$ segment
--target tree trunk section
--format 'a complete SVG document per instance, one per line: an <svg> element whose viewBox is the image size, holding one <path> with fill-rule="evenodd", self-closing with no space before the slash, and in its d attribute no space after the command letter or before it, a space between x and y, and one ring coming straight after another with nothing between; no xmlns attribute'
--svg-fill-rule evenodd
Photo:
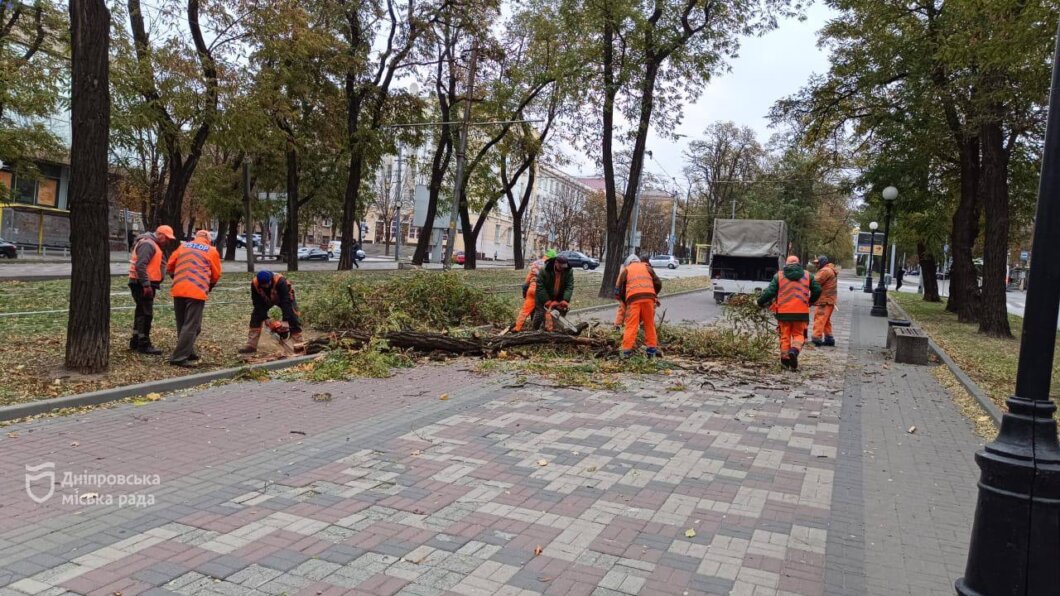
<svg viewBox="0 0 1060 596"><path fill-rule="evenodd" d="M288 271L298 271L299 262L297 257L298 233L299 189L298 156L297 150L293 143L288 143L286 151L286 166L287 220L285 228L284 242L286 246L287 266Z"/></svg>
<svg viewBox="0 0 1060 596"><path fill-rule="evenodd" d="M962 144L960 162L960 201L953 216L951 234L951 247L953 263L950 272L947 310L957 313L959 322L972 323L978 321L979 307L979 292L977 278L972 260L975 241L979 232L980 206L979 188L980 170L980 147L978 137L973 137Z"/></svg>
<svg viewBox="0 0 1060 596"><path fill-rule="evenodd" d="M66 369L88 374L106 371L109 364L110 329L110 271L108 237L108 168L110 101L109 92L109 43L110 15L104 0L70 0L72 74L71 103L72 142L71 149L71 181L69 202L72 266L65 360Z"/></svg>
<svg viewBox="0 0 1060 596"><path fill-rule="evenodd" d="M525 268L523 249L522 222L522 213L513 210L513 247L514 269L521 270Z"/></svg>
<svg viewBox="0 0 1060 596"><path fill-rule="evenodd" d="M228 221L228 231L226 239L225 254L224 260L229 261L235 261L236 257L238 229L239 219L232 219Z"/></svg>
<svg viewBox="0 0 1060 596"><path fill-rule="evenodd" d="M349 170L340 231L342 239L341 254L338 266L338 270L351 270L353 266L353 245L355 240L359 238L359 224L355 234L355 224L358 224L357 215L360 188L362 175L361 171L363 160L360 150L354 149L351 153Z"/></svg>
<svg viewBox="0 0 1060 596"><path fill-rule="evenodd" d="M923 289L923 300L927 302L940 302L937 274L937 263L933 255L928 252L926 246L923 242L917 242L917 256L921 271L920 276Z"/></svg>
<svg viewBox="0 0 1060 596"><path fill-rule="evenodd" d="M1005 133L999 119L981 125L981 135L983 147L982 184L984 215L989 225L985 226L982 281L982 298L979 315L979 332L994 337L1008 338L1012 336L1008 321L1006 287L1009 227L1008 157L1005 147ZM1004 109L995 105L992 111L995 115Z"/></svg>

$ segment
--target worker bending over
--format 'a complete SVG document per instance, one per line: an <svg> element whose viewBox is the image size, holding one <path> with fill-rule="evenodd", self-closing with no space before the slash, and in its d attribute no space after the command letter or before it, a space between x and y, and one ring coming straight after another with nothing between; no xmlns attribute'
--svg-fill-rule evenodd
<svg viewBox="0 0 1060 596"><path fill-rule="evenodd" d="M540 271L545 266L546 259L554 258L556 255L555 251L550 249L541 259L535 260L530 264L528 273L522 287L524 302L518 315L513 329L518 332L523 330L526 320L531 318L536 308L536 287L537 277Z"/></svg>
<svg viewBox="0 0 1060 596"><path fill-rule="evenodd" d="M818 300L821 293L821 287L813 277L805 271L796 256L789 256L782 271L776 274L766 289L756 301L760 307L774 302L772 308L778 322L778 330L780 338L781 365L792 370L797 370L799 354L803 346L809 321L809 307Z"/></svg>
<svg viewBox="0 0 1060 596"><path fill-rule="evenodd" d="M624 298L619 289L616 280L615 296L619 303L614 324L616 330L621 330L625 324L626 312L626 306ZM641 259L635 254L630 254L623 263L620 269L619 278L626 269L628 265L639 261Z"/></svg>
<svg viewBox="0 0 1060 596"><path fill-rule="evenodd" d="M242 354L255 353L262 333L262 326L269 318L269 310L276 305L282 311L282 321L286 323L295 352L305 351L301 322L294 289L291 283L280 274L261 270L251 282L251 294L253 305L247 344L237 351Z"/></svg>
<svg viewBox="0 0 1060 596"><path fill-rule="evenodd" d="M554 331L554 324L551 312L553 308L565 316L568 311L574 288L574 276L565 256L559 255L547 259L537 275L533 327L536 331L543 326L546 331Z"/></svg>
<svg viewBox="0 0 1060 596"><path fill-rule="evenodd" d="M641 257L639 261L628 264L620 274L618 282L618 293L623 299L626 313L622 344L623 357L632 356L639 326L643 325L648 357L659 356L657 335L655 325L655 307L658 302L657 297L662 285L660 280L649 263L648 257Z"/></svg>

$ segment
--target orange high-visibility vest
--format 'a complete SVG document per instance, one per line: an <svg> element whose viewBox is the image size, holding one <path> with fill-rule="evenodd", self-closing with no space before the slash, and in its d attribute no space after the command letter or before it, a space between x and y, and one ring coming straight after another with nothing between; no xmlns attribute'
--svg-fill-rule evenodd
<svg viewBox="0 0 1060 596"><path fill-rule="evenodd" d="M206 300L211 286L216 283L220 275L220 261L219 254L213 246L193 242L184 242L171 257L171 268L174 280L170 295L177 297Z"/></svg>
<svg viewBox="0 0 1060 596"><path fill-rule="evenodd" d="M801 279L794 281L787 279L782 272L777 274L778 278L778 289L775 307L775 312L782 314L809 314L811 287L809 273L805 271Z"/></svg>
<svg viewBox="0 0 1060 596"><path fill-rule="evenodd" d="M648 265L642 262L636 262L626 266L626 281L625 298L627 302L636 296L643 298L654 298L656 295L654 284Z"/></svg>
<svg viewBox="0 0 1060 596"><path fill-rule="evenodd" d="M524 283L528 285L528 295L536 291L536 286L537 276L541 268L544 264L544 260L538 260L531 262L527 276Z"/></svg>
<svg viewBox="0 0 1060 596"><path fill-rule="evenodd" d="M817 272L815 278L821 287L821 294L818 300L817 304L822 305L832 305L836 304L838 295L838 282L836 273L834 268L830 263Z"/></svg>
<svg viewBox="0 0 1060 596"><path fill-rule="evenodd" d="M153 239L149 237L144 237L137 241L131 255L129 270L129 278L134 280L138 279L137 269L137 249L142 242L147 242L154 246L155 250L147 266L147 273L149 281L155 283L159 283L163 280L164 276L162 268L162 259L163 253L157 242Z"/></svg>

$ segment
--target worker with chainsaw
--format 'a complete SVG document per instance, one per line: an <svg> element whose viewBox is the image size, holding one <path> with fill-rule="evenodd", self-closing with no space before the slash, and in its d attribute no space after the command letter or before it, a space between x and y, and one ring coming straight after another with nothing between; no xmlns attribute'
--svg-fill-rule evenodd
<svg viewBox="0 0 1060 596"><path fill-rule="evenodd" d="M659 357L657 335L655 325L655 307L658 303L658 294L661 290L662 284L649 262L649 258L645 256L625 266L619 277L617 286L618 294L623 299L625 314L624 329L622 343L622 357L632 356L639 328L643 325L647 357Z"/></svg>
<svg viewBox="0 0 1060 596"><path fill-rule="evenodd" d="M562 255L557 255L546 259L545 263L538 273L535 291L535 308L533 322L533 328L537 330L543 327L547 331L555 331L552 310L557 311L561 316L565 316L569 310L569 305L574 289L574 276L566 257Z"/></svg>
<svg viewBox="0 0 1060 596"><path fill-rule="evenodd" d="M788 256L783 271L777 273L758 299L757 304L761 307L771 303L778 323L778 331L780 338L781 366L793 370L797 370L798 358L803 346L808 325L810 308L821 296L821 287L812 275L804 270L797 256Z"/></svg>
<svg viewBox="0 0 1060 596"><path fill-rule="evenodd" d="M132 335L129 342L129 349L151 355L159 355L163 352L152 345L150 336L153 318L153 304L155 296L161 285L166 269L166 248L176 244L176 239L172 228L167 225L159 225L153 233L145 233L136 238L130 256L129 275L129 287L135 303L135 309Z"/></svg>
<svg viewBox="0 0 1060 596"><path fill-rule="evenodd" d="M616 330L622 330L625 323L627 307L622 294L616 282L615 292L615 297L619 304L616 314L614 325ZM630 264L637 262L641 259L635 254L631 254L623 263L620 269L619 279L621 279L622 274Z"/></svg>
<svg viewBox="0 0 1060 596"><path fill-rule="evenodd" d="M550 249L539 259L531 262L528 273L522 287L522 291L524 302L518 315L513 330L516 331L521 331L525 325L526 320L531 318L536 307L536 284L538 274L545 264L546 260L556 256L556 252Z"/></svg>
<svg viewBox="0 0 1060 596"><path fill-rule="evenodd" d="M220 279L222 273L220 256L217 250L211 245L209 230L199 230L192 241L182 243L169 259L166 270L174 281L170 291L173 301L178 337L177 345L169 361L170 365L188 367L194 366L200 357L195 350L195 343L201 330L204 307L209 294Z"/></svg>
<svg viewBox="0 0 1060 596"><path fill-rule="evenodd" d="M838 295L838 284L837 273L834 266L826 256L820 256L817 261L818 269L815 275L815 279L821 288L821 294L816 303L813 324L812 342L816 346L835 347L835 341L832 328L831 318L836 308Z"/></svg>
<svg viewBox="0 0 1060 596"><path fill-rule="evenodd" d="M251 293L253 308L246 345L237 351L242 354L255 353L262 333L262 327L266 322L270 323L270 330L285 340L289 337L296 352L304 351L304 344L301 321L293 285L281 274L261 270L251 282ZM279 307L282 314L282 324L269 321L269 310L274 306Z"/></svg>

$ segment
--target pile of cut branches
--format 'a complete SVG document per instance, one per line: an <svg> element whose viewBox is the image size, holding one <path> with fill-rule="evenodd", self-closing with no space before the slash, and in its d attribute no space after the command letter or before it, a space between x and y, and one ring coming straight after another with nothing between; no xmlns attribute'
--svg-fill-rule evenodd
<svg viewBox="0 0 1060 596"><path fill-rule="evenodd" d="M482 335L475 333L465 336L444 333L413 331L390 331L373 336L367 333L347 330L335 332L311 343L307 348L311 353L336 343L348 345L355 348L367 345L374 340L383 340L390 348L430 353L439 352L462 355L492 357L503 351L536 345L580 347L591 350L600 357L615 350L609 338L586 337L542 331L533 331L496 335Z"/></svg>

